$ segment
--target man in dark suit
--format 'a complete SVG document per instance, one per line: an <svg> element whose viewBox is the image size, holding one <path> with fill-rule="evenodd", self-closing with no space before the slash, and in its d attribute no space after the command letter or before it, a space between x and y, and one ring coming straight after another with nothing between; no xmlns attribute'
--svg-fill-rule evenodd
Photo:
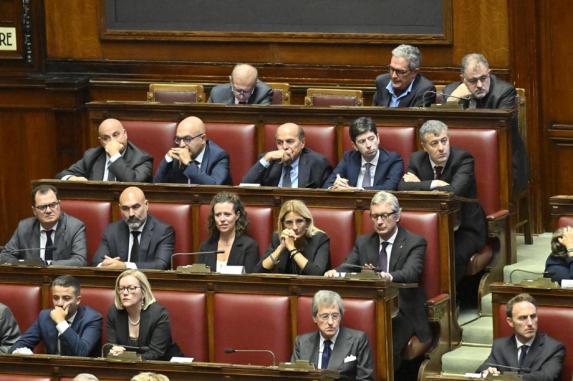
<svg viewBox="0 0 573 381"><path fill-rule="evenodd" d="M8 353L9 349L13 346L18 339L20 335L20 330L18 324L13 315L10 309L4 304L0 303L0 354Z"/></svg>
<svg viewBox="0 0 573 381"><path fill-rule="evenodd" d="M98 128L98 136L101 146L87 150L82 158L67 169L57 174L56 178L64 180L79 181L96 180L130 182L151 182L152 176L153 158L146 152L142 150L128 140L127 134L120 121L113 119L105 119Z"/></svg>
<svg viewBox="0 0 573 381"><path fill-rule="evenodd" d="M81 300L79 280L71 276L65 275L55 278L51 285L52 300L54 308L42 310L38 318L26 332L19 339L10 350L13 354L31 354L34 347L41 341L44 345L47 354L59 354L69 356L98 356L102 329L102 316L90 307L80 305Z"/></svg>
<svg viewBox="0 0 573 381"><path fill-rule="evenodd" d="M474 200L462 202L461 221L459 228L454 232L455 269L456 282L459 283L465 274L465 270L470 257L484 246L487 236L487 229L484 211L477 201L477 194L474 167L474 158L466 151L450 146L447 125L439 121L431 120L424 123L420 129L419 135L423 150L412 153L410 158L409 167L398 187L399 190L418 190L427 191L434 190L451 192L458 196Z"/></svg>
<svg viewBox="0 0 573 381"><path fill-rule="evenodd" d="M340 295L335 292L327 290L320 290L313 296L312 311L313 321L318 326L318 331L301 335L296 338L294 349L290 361L307 360L314 364L317 369L331 369L340 371L340 380L374 380L373 357L366 333L356 330L340 326L344 313L344 307Z"/></svg>
<svg viewBox="0 0 573 381"><path fill-rule="evenodd" d="M349 134L354 149L345 153L343 158L338 164L326 182L322 187L334 190L367 189L386 190L395 190L403 173L403 161L399 154L391 151L387 151L380 147L380 143L378 131L372 118L366 117L360 117L353 122L349 130Z"/></svg>
<svg viewBox="0 0 573 381"><path fill-rule="evenodd" d="M213 185L228 185L232 184L229 166L229 155L219 146L212 141L208 140L207 133L203 121L196 117L192 116L186 118L178 124L174 141L176 146L170 149L162 160L154 178L154 183L179 183Z"/></svg>
<svg viewBox="0 0 573 381"><path fill-rule="evenodd" d="M272 88L258 79L257 69L251 65L245 64L237 64L229 77L230 83L215 86L211 91L208 103L239 104L260 104L269 105L272 101Z"/></svg>
<svg viewBox="0 0 573 381"><path fill-rule="evenodd" d="M557 381L561 379L560 375L565 357L565 348L563 344L547 335L538 331L538 319L535 299L528 294L522 293L509 300L506 307L506 322L512 328L514 333L512 336L496 339L493 344L491 353L482 365L478 368L477 372L483 372L483 379L489 374L497 375L503 371L517 371L525 381Z"/></svg>
<svg viewBox="0 0 573 381"><path fill-rule="evenodd" d="M275 135L277 150L266 152L253 167L252 166L242 180L242 183L257 183L264 186L275 186L287 188L320 188L327 179L332 171L332 166L324 156L310 149L305 147L305 140L303 128L293 123L285 123L277 128Z"/></svg>
<svg viewBox="0 0 573 381"><path fill-rule="evenodd" d="M355 272L362 267L374 268L379 273L381 278L390 281L400 283L420 283L423 270L425 253L427 245L425 239L408 231L398 225L401 211L397 198L393 195L385 191L380 191L372 198L370 208L370 215L375 232L358 237L351 253L337 269L326 272L324 276L331 277L337 276L341 272ZM420 287L415 288L404 288L399 290L399 302L400 310L398 316L392 319L394 368L396 372L400 368L402 352L411 337L415 334L422 343L431 339L431 333L425 308L426 297L424 289Z"/></svg>
<svg viewBox="0 0 573 381"><path fill-rule="evenodd" d="M376 79L376 90L373 100L373 106L400 107L423 107L434 102L436 89L432 82L419 73L421 62L421 54L418 48L408 45L403 44L395 48L392 52L392 58L388 67L389 73L379 75Z"/></svg>
<svg viewBox="0 0 573 381"><path fill-rule="evenodd" d="M149 205L142 190L136 187L128 187L121 194L119 200L119 206L122 216L122 220L114 222L106 227L100 244L93 259L93 265L100 267L116 269L136 268L145 269L169 269L175 241L175 233L172 227L148 214Z"/></svg>
<svg viewBox="0 0 573 381"><path fill-rule="evenodd" d="M510 84L496 77L491 71L487 60L482 54L472 53L463 57L460 76L462 80L448 84L444 90L444 94L453 96L447 98L447 102L459 102L463 108L512 109L517 109L516 94L516 89ZM518 194L527 188L529 176L529 162L525 146L518 129L517 114L511 122L513 191ZM463 97L463 100L455 99Z"/></svg>
<svg viewBox="0 0 573 381"><path fill-rule="evenodd" d="M57 189L50 185L39 185L32 190L32 209L34 216L20 221L16 230L0 254L0 263L6 263L17 264L19 260L38 262L42 261L46 263L61 266L85 266L87 255L85 228L83 222L62 212L57 194Z"/></svg>

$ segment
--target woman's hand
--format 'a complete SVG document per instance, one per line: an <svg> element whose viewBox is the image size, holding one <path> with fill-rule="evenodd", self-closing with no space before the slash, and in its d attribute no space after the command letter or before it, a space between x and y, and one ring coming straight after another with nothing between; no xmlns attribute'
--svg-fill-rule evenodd
<svg viewBox="0 0 573 381"><path fill-rule="evenodd" d="M281 233L281 245L284 245L288 251L290 251L296 248L295 246L296 234L293 229L284 229Z"/></svg>
<svg viewBox="0 0 573 381"><path fill-rule="evenodd" d="M109 354L111 354L113 356L119 356L127 350L124 347L115 345L110 349Z"/></svg>

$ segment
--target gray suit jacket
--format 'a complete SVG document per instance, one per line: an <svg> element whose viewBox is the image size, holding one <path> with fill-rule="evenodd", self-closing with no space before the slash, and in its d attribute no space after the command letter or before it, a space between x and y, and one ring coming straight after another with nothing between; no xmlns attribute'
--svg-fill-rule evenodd
<svg viewBox="0 0 573 381"><path fill-rule="evenodd" d="M18 339L20 335L20 332L18 324L13 315L10 309L4 304L0 303L0 353L8 353L11 346L15 344Z"/></svg>
<svg viewBox="0 0 573 381"><path fill-rule="evenodd" d="M169 269L175 242L175 231L171 226L159 220L148 214L147 220L139 239L140 245L138 260L136 264L139 269ZM128 260L129 237L129 226L122 220L113 223L107 226L104 232L102 240L93 259L93 265L96 266L103 261L105 256L118 257L124 262Z"/></svg>
<svg viewBox="0 0 573 381"><path fill-rule="evenodd" d="M340 327L339 333L332 351L327 369L339 370L340 374L340 380L374 380L375 376L373 366L372 354L366 333L361 331L343 327ZM320 335L318 331L298 336L296 339L293 353L291 357L291 361L302 360L308 360L318 368L318 360L320 341ZM350 361L349 356L355 356L354 360Z"/></svg>
<svg viewBox="0 0 573 381"><path fill-rule="evenodd" d="M74 217L62 212L56 229L54 241L55 250L53 254L53 259L52 264L62 266L85 266L87 263L87 251L86 244L85 227L83 222ZM19 250L36 248L40 247L40 222L34 217L30 217L19 222L18 227L0 254L0 263L11 263L16 264L19 259L30 260L40 260L40 250L20 251Z"/></svg>
<svg viewBox="0 0 573 381"><path fill-rule="evenodd" d="M230 83L218 85L211 90L208 102L209 103L235 104L235 98ZM249 104L259 104L270 105L272 102L272 88L262 81L257 80L254 90L247 102Z"/></svg>

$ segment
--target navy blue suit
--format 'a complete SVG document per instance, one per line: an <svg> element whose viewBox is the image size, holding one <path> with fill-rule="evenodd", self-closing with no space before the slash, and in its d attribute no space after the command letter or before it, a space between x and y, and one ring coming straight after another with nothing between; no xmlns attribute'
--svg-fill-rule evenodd
<svg viewBox="0 0 573 381"><path fill-rule="evenodd" d="M80 305L71 326L60 336L61 354L69 356L95 357L99 356L101 334L102 332L102 316L96 311L89 307ZM48 354L58 354L58 333L56 325L50 316L51 309L45 309L40 312L39 317L11 348L10 352L22 347L33 349L41 340L44 345Z"/></svg>
<svg viewBox="0 0 573 381"><path fill-rule="evenodd" d="M230 185L232 184L229 166L229 155L222 148L212 141L208 140L206 143L205 150L201 164L201 169L195 163L191 162L186 166L182 166L178 160L174 160L169 163L163 158L154 178L154 183L188 183L189 179L191 184L214 185Z"/></svg>
<svg viewBox="0 0 573 381"><path fill-rule="evenodd" d="M379 155L372 186L364 189L387 190L396 190L403 173L403 161L400 155L395 152L389 151L379 148ZM346 152L341 160L336 167L333 172L323 186L323 188L329 188L334 184L337 174L348 180L350 186L356 187L361 168L361 153L355 150L351 150Z"/></svg>

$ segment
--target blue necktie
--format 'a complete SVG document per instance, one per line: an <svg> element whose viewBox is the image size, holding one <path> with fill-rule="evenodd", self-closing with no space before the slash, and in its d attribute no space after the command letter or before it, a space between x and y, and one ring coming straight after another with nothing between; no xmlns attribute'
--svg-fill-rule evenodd
<svg viewBox="0 0 573 381"><path fill-rule="evenodd" d="M321 368L325 370L328 366L329 361L331 353L331 346L332 342L329 340L325 340L324 343L324 348L322 353L322 357Z"/></svg>

